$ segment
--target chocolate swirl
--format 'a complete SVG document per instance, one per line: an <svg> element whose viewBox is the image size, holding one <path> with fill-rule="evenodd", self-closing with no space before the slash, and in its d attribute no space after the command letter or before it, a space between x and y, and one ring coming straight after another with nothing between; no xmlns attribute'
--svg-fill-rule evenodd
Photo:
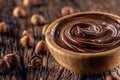
<svg viewBox="0 0 120 80"><path fill-rule="evenodd" d="M63 48L77 52L99 52L107 50L112 49L119 46L120 44L120 19L116 17L108 15L103 14L91 13L89 14L83 14L72 17L62 20L56 24L52 30L51 31L51 36L55 42L56 43Z"/></svg>

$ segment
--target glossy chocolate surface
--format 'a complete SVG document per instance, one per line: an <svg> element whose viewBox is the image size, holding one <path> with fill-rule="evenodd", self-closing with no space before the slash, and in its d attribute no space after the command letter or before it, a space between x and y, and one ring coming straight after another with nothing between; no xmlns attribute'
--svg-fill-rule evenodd
<svg viewBox="0 0 120 80"><path fill-rule="evenodd" d="M89 13L91 14L83 14L75 16L59 21L54 27L51 31L51 36L55 43L59 45L61 47L72 51L79 52L88 52L92 53L96 52L100 52L112 49L118 47L120 44L120 19L117 17L111 15L101 14L93 13Z"/></svg>

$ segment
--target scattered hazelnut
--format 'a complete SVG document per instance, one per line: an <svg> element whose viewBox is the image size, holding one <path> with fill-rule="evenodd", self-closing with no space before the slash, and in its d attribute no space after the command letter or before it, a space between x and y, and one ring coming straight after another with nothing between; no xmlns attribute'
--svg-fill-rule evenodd
<svg viewBox="0 0 120 80"><path fill-rule="evenodd" d="M25 47L29 46L28 45L29 37L27 36L23 36L20 40L21 45Z"/></svg>
<svg viewBox="0 0 120 80"><path fill-rule="evenodd" d="M23 0L23 5L27 7L31 7L35 5L36 5L40 4L37 2L40 0Z"/></svg>
<svg viewBox="0 0 120 80"><path fill-rule="evenodd" d="M0 59L0 74L3 74L8 72L9 70L10 72L10 66L8 62L3 59Z"/></svg>
<svg viewBox="0 0 120 80"><path fill-rule="evenodd" d="M29 35L28 31L26 30L25 29L22 33L22 37L23 36Z"/></svg>
<svg viewBox="0 0 120 80"><path fill-rule="evenodd" d="M32 47L34 44L34 38L30 35L27 35L23 36L20 40L20 44L21 42L22 46L27 47Z"/></svg>
<svg viewBox="0 0 120 80"><path fill-rule="evenodd" d="M7 32L7 26L5 22L0 22L0 33L2 34Z"/></svg>
<svg viewBox="0 0 120 80"><path fill-rule="evenodd" d="M4 60L9 63L11 67L14 67L16 65L20 65L20 57L16 54L11 53L6 55L3 57Z"/></svg>
<svg viewBox="0 0 120 80"><path fill-rule="evenodd" d="M62 8L61 11L62 16L68 15L74 13L74 9L72 7L66 6Z"/></svg>
<svg viewBox="0 0 120 80"><path fill-rule="evenodd" d="M42 34L45 35L45 33L49 25L50 24L47 24L43 26L42 30Z"/></svg>
<svg viewBox="0 0 120 80"><path fill-rule="evenodd" d="M38 25L46 23L45 22L45 20L43 16L38 14L33 14L35 15L32 15L31 19L31 23L35 25Z"/></svg>
<svg viewBox="0 0 120 80"><path fill-rule="evenodd" d="M46 42L42 40L40 40L36 45L35 49L35 53L37 53L41 51L45 52L49 51L47 47Z"/></svg>
<svg viewBox="0 0 120 80"><path fill-rule="evenodd" d="M26 15L26 11L24 9L20 7L16 7L13 11L13 16L16 17L25 17Z"/></svg>
<svg viewBox="0 0 120 80"><path fill-rule="evenodd" d="M30 60L30 65L34 67L38 67L42 64L42 60L40 56L33 56Z"/></svg>

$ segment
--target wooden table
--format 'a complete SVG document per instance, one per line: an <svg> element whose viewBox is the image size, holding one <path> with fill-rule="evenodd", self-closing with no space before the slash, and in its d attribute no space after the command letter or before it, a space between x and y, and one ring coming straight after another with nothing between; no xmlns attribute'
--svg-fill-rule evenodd
<svg viewBox="0 0 120 80"><path fill-rule="evenodd" d="M18 20L18 21L20 25L19 35L17 38L14 36L9 36L3 35L5 36L0 35L0 56L1 58L5 55L11 52L16 52L21 55L21 65L22 69L20 71L20 69L16 67L15 69L10 71L8 74L4 75L0 75L0 80L105 80L106 75L110 74L111 73L115 75L115 76L119 78L120 74L120 66L117 67L111 70L104 72L105 73L86 75L88 74L80 74L72 72L64 68L57 63L51 55L50 53L43 54L39 54L42 56L43 64L38 68L29 67L29 60L32 55L34 55L34 47L33 47L29 49L21 47L20 43L19 45L19 40L21 37L21 35L22 31L26 29L31 31L31 33L35 38L35 45L40 40L45 38L43 37L45 36L41 35L42 24L41 26L33 26L30 22L30 18L32 15L33 14L38 13L44 16L47 22L46 23L50 24L50 23L59 18L63 16L61 14L60 12L62 7L65 6L70 6L74 8L75 12L94 11L99 11L112 13L120 16L120 1L118 0L39 0L41 4L40 6L32 8L27 7L23 6L22 0L0 0L0 21L14 20L12 21ZM14 19L14 18L12 14L13 9L17 6L23 7L26 11L27 13L27 17L25 18L20 18ZM4 45L2 44L3 42L4 44ZM14 27L16 27L15 25Z"/></svg>

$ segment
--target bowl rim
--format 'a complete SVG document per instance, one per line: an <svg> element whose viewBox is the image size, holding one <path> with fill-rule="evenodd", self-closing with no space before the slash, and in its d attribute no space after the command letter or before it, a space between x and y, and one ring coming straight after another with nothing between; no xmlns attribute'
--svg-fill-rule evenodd
<svg viewBox="0 0 120 80"><path fill-rule="evenodd" d="M66 49L65 49L60 46L56 44L58 43L55 43L51 37L51 33L50 33L52 28L60 21L65 19L68 18L79 15L84 14L101 14L115 17L120 19L120 17L114 14L109 13L105 12L97 12L93 11L89 11L87 12L79 12L64 16L52 22L47 29L45 34L45 38L47 45L49 45L52 49L57 50L60 54L64 55L71 56L71 55L77 57L88 57L92 56L90 57L103 56L113 54L115 53L111 53L118 50L119 48L120 50L120 46L117 47L112 49L99 52L92 52L94 53L90 52L91 53L87 52L83 53L84 52L76 52ZM65 53L66 54L63 53L64 51Z"/></svg>

